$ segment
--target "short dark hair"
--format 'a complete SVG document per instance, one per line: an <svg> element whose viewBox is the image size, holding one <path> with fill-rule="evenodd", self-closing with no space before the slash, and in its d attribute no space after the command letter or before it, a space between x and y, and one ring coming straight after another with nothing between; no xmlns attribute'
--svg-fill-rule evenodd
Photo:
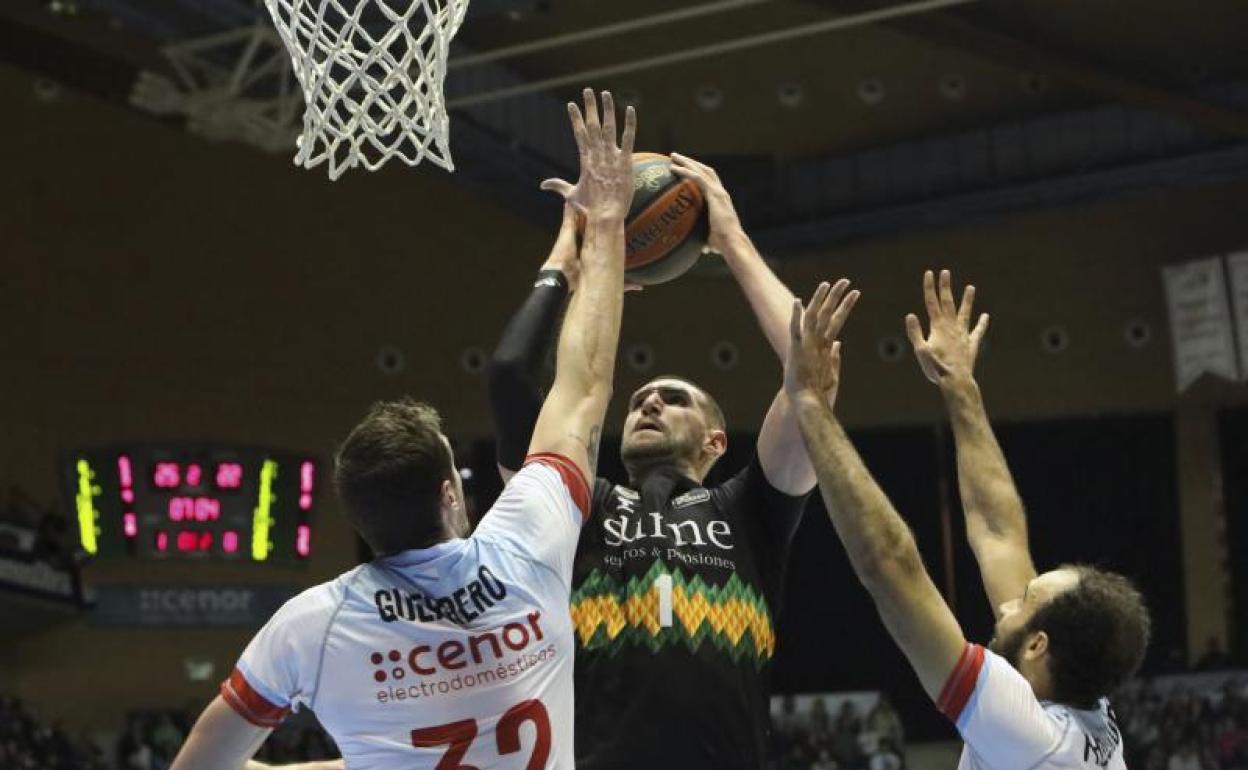
<svg viewBox="0 0 1248 770"><path fill-rule="evenodd" d="M1078 572L1079 580L1075 586L1059 594L1037 611L1028 622L1027 633L1043 631L1048 635L1050 675L1053 681L1053 701L1085 709L1094 707L1098 700L1112 693L1136 673L1145 655L1151 632L1151 621L1142 597L1130 580L1119 574L1084 565L1063 565L1062 569L1070 569Z"/></svg>
<svg viewBox="0 0 1248 770"><path fill-rule="evenodd" d="M689 379L676 375L664 375L652 378L647 382L654 382L660 380L674 380L685 384L692 388L701 400L702 411L707 415L712 428L718 430L726 430L726 419L723 411L715 399L703 388Z"/></svg>
<svg viewBox="0 0 1248 770"><path fill-rule="evenodd" d="M375 403L361 422L350 433L335 454L335 484L353 526L377 555L385 555L434 544L445 536L440 513L441 486L454 472L453 458L442 437L440 416L432 406L407 398L401 400Z"/></svg>

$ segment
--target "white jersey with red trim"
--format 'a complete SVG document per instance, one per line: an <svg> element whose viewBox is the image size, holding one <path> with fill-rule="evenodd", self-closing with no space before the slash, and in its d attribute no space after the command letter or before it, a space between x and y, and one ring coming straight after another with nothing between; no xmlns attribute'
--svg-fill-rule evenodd
<svg viewBox="0 0 1248 770"><path fill-rule="evenodd" d="M471 766L477 768L573 768L573 632L569 612L570 579L579 531L589 507L589 488L575 465L559 455L537 455L516 474L471 537L376 560L298 595L281 608L251 642L221 689L224 699L251 723L273 727L292 709L310 707L337 743L349 770L382 770Z"/></svg>
<svg viewBox="0 0 1248 770"><path fill-rule="evenodd" d="M1106 699L1101 699L1095 709L1083 710L1037 700L1029 683L1007 660L978 645L968 643L937 701L938 706L955 724L965 743L958 770L1091 770L1098 768L1125 770L1121 733L1115 716Z"/></svg>

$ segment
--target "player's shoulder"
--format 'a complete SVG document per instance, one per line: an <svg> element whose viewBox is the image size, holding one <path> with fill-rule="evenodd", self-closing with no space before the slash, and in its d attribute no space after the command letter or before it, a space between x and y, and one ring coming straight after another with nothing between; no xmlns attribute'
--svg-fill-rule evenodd
<svg viewBox="0 0 1248 770"><path fill-rule="evenodd" d="M720 506L738 504L749 494L750 490L761 485L766 485L767 481L755 453L748 462L730 476L719 483L706 488L709 498Z"/></svg>
<svg viewBox="0 0 1248 770"><path fill-rule="evenodd" d="M539 487L547 489L563 488L579 503L585 502L592 492L592 488L579 467L570 459L560 454L552 453L539 453L527 456L523 467L508 481L508 486L520 489Z"/></svg>
<svg viewBox="0 0 1248 770"><path fill-rule="evenodd" d="M617 484L608 479L601 477L596 477L592 488L591 509L594 513L608 508L612 509L623 507L627 509L635 506L642 500L639 492L624 485Z"/></svg>
<svg viewBox="0 0 1248 770"><path fill-rule="evenodd" d="M367 565L360 565L331 580L317 584L305 589L288 600L278 611L277 616L285 622L309 622L319 618L327 620L336 610L346 597L349 586L355 582Z"/></svg>
<svg viewBox="0 0 1248 770"><path fill-rule="evenodd" d="M565 511L569 501L579 514L573 519L583 519L589 510L591 491L581 472L570 460L555 454L529 455L522 468L509 479L503 491L483 517L480 525L488 532L493 530L499 516L508 517L523 516L526 521L532 513L545 511Z"/></svg>

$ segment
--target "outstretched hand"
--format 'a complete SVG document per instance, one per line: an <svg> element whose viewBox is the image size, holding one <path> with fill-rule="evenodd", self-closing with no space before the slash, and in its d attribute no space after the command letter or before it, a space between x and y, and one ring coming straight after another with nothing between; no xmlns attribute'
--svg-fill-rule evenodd
<svg viewBox="0 0 1248 770"><path fill-rule="evenodd" d="M841 341L837 338L860 295L858 290L849 291L850 280L841 279L833 286L824 281L817 288L807 306L803 308L800 300L794 300L790 326L790 342L785 362L784 381L785 390L790 399L796 401L800 398L813 398L834 405L839 385Z"/></svg>
<svg viewBox="0 0 1248 770"><path fill-rule="evenodd" d="M586 88L583 92L585 112L571 101L567 106L580 159L580 175L575 186L562 179L546 179L540 188L560 193L568 203L581 213L621 219L627 214L633 195L632 155L636 131L636 114L632 106L626 108L623 132L617 142L617 127L614 100L609 91L602 92L601 119L597 99L593 90Z"/></svg>
<svg viewBox="0 0 1248 770"><path fill-rule="evenodd" d="M972 329L971 322L976 287L969 285L965 288L960 306L954 303L951 272L945 269L940 272L938 289L933 271L927 270L924 275L924 298L929 321L929 333L925 339L920 321L915 314L908 314L905 319L906 331L924 375L932 382L939 385L947 381L971 377L980 346L989 325L989 314L981 314Z"/></svg>

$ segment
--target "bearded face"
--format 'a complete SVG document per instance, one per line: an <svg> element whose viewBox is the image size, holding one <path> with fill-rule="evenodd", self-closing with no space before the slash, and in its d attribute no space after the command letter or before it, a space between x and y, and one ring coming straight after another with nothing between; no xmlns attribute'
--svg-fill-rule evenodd
<svg viewBox="0 0 1248 770"><path fill-rule="evenodd" d="M1031 621L1039 610L1061 593L1074 587L1080 580L1078 571L1071 568L1061 568L1044 573L1031 580L1026 586L1022 596L1002 604L999 609L999 618L994 629L994 635L988 646L991 651L1006 659L1015 669L1019 669L1026 640L1034 630L1031 625Z"/></svg>
<svg viewBox="0 0 1248 770"><path fill-rule="evenodd" d="M1007 660L1017 671L1020 667L1022 649L1028 636L1026 627L1021 627L1005 631L998 629L989 643L988 649Z"/></svg>

